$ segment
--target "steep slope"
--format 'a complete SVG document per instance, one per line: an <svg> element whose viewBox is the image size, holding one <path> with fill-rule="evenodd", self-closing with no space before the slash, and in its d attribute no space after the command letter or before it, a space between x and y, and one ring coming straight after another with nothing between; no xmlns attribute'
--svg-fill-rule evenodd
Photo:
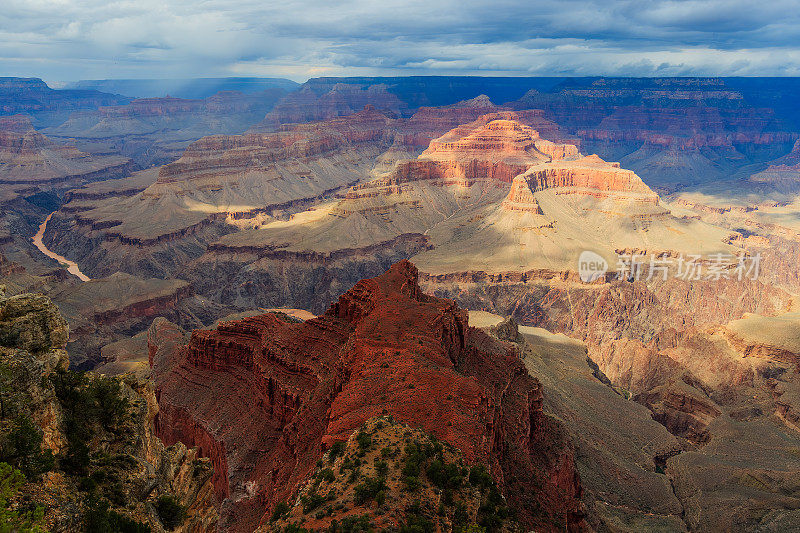
<svg viewBox="0 0 800 533"><path fill-rule="evenodd" d="M491 477L481 465L468 466L463 454L457 449L420 430L395 421L390 415L369 419L344 442L326 453L324 459L302 485L300 496L293 505L286 505L285 513L274 513L269 523L256 531L279 532L293 526L311 531L328 530L333 528L371 530L391 530L410 529L456 531L482 528L500 532L522 531L521 527L510 515L506 500L501 495Z"/></svg>
<svg viewBox="0 0 800 533"><path fill-rule="evenodd" d="M450 302L421 294L414 265L401 261L380 277L358 283L321 317L294 325L270 314L220 325L216 331L196 331L187 347L176 349L174 343L151 342L150 353L159 402L158 432L165 441L199 445L215 466L215 488L223 502L223 526L232 530L249 530L266 520L267 513L276 503L294 495L322 454L336 441L345 440L370 417L386 414L432 434L463 452L466 462L486 464L524 527L552 530L584 527L577 501L581 491L570 448L558 423L542 414L540 384L530 378L512 348L468 326L466 313Z"/></svg>
<svg viewBox="0 0 800 533"><path fill-rule="evenodd" d="M196 449L188 449L180 443L166 448L153 433L152 421L157 411L153 389L146 381L129 378L123 381L90 374L77 374L66 370L69 360L65 347L70 330L56 307L47 297L36 294L22 294L6 298L0 285L0 361L2 389L2 411L0 421L0 462L4 480L3 527L17 529L14 515L27 516L31 522L25 530L71 531L82 530L135 530L195 532L214 531L217 520L209 461L198 457ZM183 517L166 513L159 504L166 497L183 511Z"/></svg>

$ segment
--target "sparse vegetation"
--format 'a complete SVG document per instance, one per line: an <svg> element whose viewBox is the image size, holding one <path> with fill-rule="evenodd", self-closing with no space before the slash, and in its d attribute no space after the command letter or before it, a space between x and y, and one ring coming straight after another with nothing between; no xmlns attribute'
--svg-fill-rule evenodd
<svg viewBox="0 0 800 533"><path fill-rule="evenodd" d="M101 499L91 498L88 504L84 519L84 529L85 533L106 533L110 532L129 533L149 533L151 530L148 524L138 522L116 511L110 509L109 502Z"/></svg>
<svg viewBox="0 0 800 533"><path fill-rule="evenodd" d="M303 519L285 504L280 504L273 510L272 519L282 531L320 531L318 522L312 529L306 520L330 520L324 532L376 531L370 519L377 524L377 530L412 533L451 529L457 533L474 533L499 531L510 517L510 512L486 467L480 465L466 466L457 450L435 438L403 426L392 427L393 422L387 417L364 425L347 445L329 451L327 462L317 468L300 500ZM337 519L337 514L356 510L361 506L370 509L372 514ZM401 520L397 525L397 506L407 506ZM338 466L333 464L331 456L344 456ZM392 526L388 529L383 517L388 517ZM408 506L409 497L416 501Z"/></svg>
<svg viewBox="0 0 800 533"><path fill-rule="evenodd" d="M17 494L20 488L25 482L24 474L7 463L0 461L0 532L37 533L43 533L42 522L44 510L41 506L36 505L31 508L23 509L10 508L10 502Z"/></svg>
<svg viewBox="0 0 800 533"><path fill-rule="evenodd" d="M174 495L168 494L159 497L156 504L156 509L160 519L166 529L171 530L176 528L184 522L187 510Z"/></svg>
<svg viewBox="0 0 800 533"><path fill-rule="evenodd" d="M275 507L271 516L271 521L276 521L285 517L291 510L289 506L286 502L279 502Z"/></svg>

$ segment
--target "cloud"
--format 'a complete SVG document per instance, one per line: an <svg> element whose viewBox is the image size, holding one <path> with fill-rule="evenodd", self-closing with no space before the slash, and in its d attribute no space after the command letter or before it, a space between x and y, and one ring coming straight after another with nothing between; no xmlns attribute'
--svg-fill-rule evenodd
<svg viewBox="0 0 800 533"><path fill-rule="evenodd" d="M320 75L466 74L539 75L800 75L800 14L795 0L773 0L754 7L749 0L497 0L493 2L466 0L347 0L286 0L279 3L260 0L5 0L0 16L0 69L7 75L38 76L50 80L71 80L83 78L255 75L286 76L300 81Z"/></svg>

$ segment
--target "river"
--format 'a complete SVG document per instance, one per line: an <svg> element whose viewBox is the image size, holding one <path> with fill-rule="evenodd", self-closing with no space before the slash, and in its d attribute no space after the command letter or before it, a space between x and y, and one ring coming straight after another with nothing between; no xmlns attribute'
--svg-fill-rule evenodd
<svg viewBox="0 0 800 533"><path fill-rule="evenodd" d="M49 214L45 220L41 224L37 233L32 239L34 245L45 255L57 261L63 265L67 265L67 271L77 277L82 281L90 281L90 278L84 274L76 263L48 249L43 242L43 236L48 223L55 212Z"/></svg>

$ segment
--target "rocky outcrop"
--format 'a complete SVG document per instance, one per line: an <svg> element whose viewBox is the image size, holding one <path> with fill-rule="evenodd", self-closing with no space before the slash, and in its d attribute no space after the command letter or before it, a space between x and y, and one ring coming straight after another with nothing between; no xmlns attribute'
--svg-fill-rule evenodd
<svg viewBox="0 0 800 533"><path fill-rule="evenodd" d="M148 525L154 532L166 531L154 504L161 495L171 495L187 510L185 521L167 529L185 532L214 531L217 521L209 460L198 458L198 451L178 443L167 448L154 434L153 422L158 409L152 387L148 382L130 376L123 381L111 380L92 374L77 378L67 370L69 360L65 349L70 330L56 307L45 295L23 294L7 298L0 292L0 358L3 386L1 402L3 458L7 461L9 421L30 418L41 432L41 449L57 456L56 464L45 467L45 475L32 475L22 487L21 496L45 505L43 521L48 530L67 530L82 527L85 512L96 498L107 496L118 505L119 496L105 494L105 479L112 478L127 504L121 511L129 518ZM76 440L76 413L94 409L92 394L101 389L105 391L102 401L118 406L123 412L120 422L92 420L84 436L87 456L83 481L79 472L67 466L74 463ZM91 499L85 490L90 479L95 488ZM108 466L109 456L121 461L114 469ZM100 454L106 458L104 463L97 459Z"/></svg>
<svg viewBox="0 0 800 533"><path fill-rule="evenodd" d="M379 278L360 281L321 317L294 325L270 314L220 325L216 331L196 331L186 349L151 346L161 414L158 420L159 433L171 443L197 423L196 439L212 438L207 452L227 473L227 479L217 476L218 491L226 490L222 525L233 530L248 530L262 522L268 509L297 492L300 482L310 474L322 452L337 441L344 440L367 419L384 413L424 430L462 450L468 462L486 463L523 524L547 529L582 527L581 512L575 502L581 491L570 449L555 421L543 415L541 387L528 376L513 349L468 326L466 314L449 301L422 295L417 283L418 272L409 262L400 262ZM538 512L522 501L537 501Z"/></svg>
<svg viewBox="0 0 800 533"><path fill-rule="evenodd" d="M290 524L310 530L326 530L354 523L379 530L397 531L412 524L427 531L439 525L442 531L458 531L463 528L490 527L495 531L506 533L522 531L520 525L511 517L507 516L507 501L502 497L491 479L479 465L469 466L461 451L449 445L445 446L433 436L413 427L396 421L390 415L369 419L344 442L341 450L330 450L311 475L303 482L297 499L287 505L288 510L257 530L262 533L283 531ZM415 473L404 465L419 461L419 472ZM439 474L443 471L456 476L444 480ZM376 505L381 511L373 515Z"/></svg>
<svg viewBox="0 0 800 533"><path fill-rule="evenodd" d="M0 290L0 362L3 372L3 388L0 409L3 420L11 419L22 410L43 430L43 446L55 453L60 453L66 443L62 429L62 410L56 399L53 387L48 377L58 369L66 369L70 361L65 349L69 334L69 327L48 297L34 294L21 294L7 298Z"/></svg>
<svg viewBox="0 0 800 533"><path fill-rule="evenodd" d="M541 139L539 132L519 121L519 115L509 112L497 112L484 115L472 122L457 127L439 138L432 140L428 148L414 161L401 162L392 174L392 181L399 183L420 180L430 180L470 184L477 180L494 180L508 182L534 164L556 160L577 158L579 152L575 146L557 144Z"/></svg>

